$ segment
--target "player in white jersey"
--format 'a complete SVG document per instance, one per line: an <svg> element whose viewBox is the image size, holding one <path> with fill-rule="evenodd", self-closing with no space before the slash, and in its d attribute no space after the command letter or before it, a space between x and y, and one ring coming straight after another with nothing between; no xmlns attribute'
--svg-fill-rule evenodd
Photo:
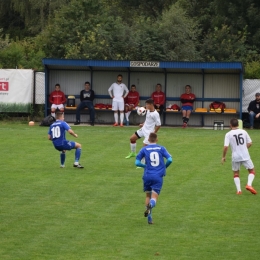
<svg viewBox="0 0 260 260"><path fill-rule="evenodd" d="M247 169L249 173L246 188L249 191L253 194L257 194L256 190L251 186L255 176L254 166L249 154L248 149L252 144L252 140L246 131L238 128L238 119L230 119L230 125L231 129L225 136L223 152L222 161L222 165L226 160L226 154L230 145L232 152L232 168L234 175L234 180L237 190L238 195L242 194L239 175L240 167L242 165Z"/></svg>
<svg viewBox="0 0 260 260"><path fill-rule="evenodd" d="M123 127L124 113L124 99L128 94L129 90L128 89L124 83L122 83L122 75L119 74L117 77L117 82L113 83L108 90L110 96L113 100L112 105L112 109L114 112L114 117L115 121L114 126L118 126L118 111L120 111L120 126Z"/></svg>
<svg viewBox="0 0 260 260"><path fill-rule="evenodd" d="M140 129L135 132L130 138L130 147L131 151L128 156L124 157L128 159L132 157L136 157L136 142L139 138L144 137L144 138L143 142L144 146L149 144L149 143L148 139L151 132L157 133L160 128L161 124L160 116L154 106L154 100L152 99L148 99L145 103L147 112L146 113L146 119L144 123L139 125Z"/></svg>

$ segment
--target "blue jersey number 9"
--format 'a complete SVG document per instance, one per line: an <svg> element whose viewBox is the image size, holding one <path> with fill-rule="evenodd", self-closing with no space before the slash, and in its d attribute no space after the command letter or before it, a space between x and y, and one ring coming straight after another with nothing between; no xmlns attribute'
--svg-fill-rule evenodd
<svg viewBox="0 0 260 260"><path fill-rule="evenodd" d="M159 161L159 156L157 152L152 152L151 151L150 156L151 165L154 167L158 166L160 162Z"/></svg>

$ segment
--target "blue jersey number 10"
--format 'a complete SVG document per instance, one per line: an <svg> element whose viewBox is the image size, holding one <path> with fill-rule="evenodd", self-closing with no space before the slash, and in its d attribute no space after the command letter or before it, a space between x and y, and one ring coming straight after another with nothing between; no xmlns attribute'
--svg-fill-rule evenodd
<svg viewBox="0 0 260 260"><path fill-rule="evenodd" d="M56 126L51 129L52 133L52 138L59 138L61 136L60 127L58 126Z"/></svg>

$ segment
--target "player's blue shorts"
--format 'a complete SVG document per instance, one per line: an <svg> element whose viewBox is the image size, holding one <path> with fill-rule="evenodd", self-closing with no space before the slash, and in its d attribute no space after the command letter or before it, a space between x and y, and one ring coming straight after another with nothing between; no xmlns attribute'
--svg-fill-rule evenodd
<svg viewBox="0 0 260 260"><path fill-rule="evenodd" d="M182 110L191 110L192 112L193 109L193 107L191 106L186 105L188 106L182 106Z"/></svg>
<svg viewBox="0 0 260 260"><path fill-rule="evenodd" d="M59 150L57 151L69 150L74 149L76 145L76 143L72 141L65 141L63 145L61 146L55 146L55 149Z"/></svg>
<svg viewBox="0 0 260 260"><path fill-rule="evenodd" d="M144 192L149 191L154 191L159 195L162 188L163 182L163 177L158 176L154 175L147 175L143 176L143 190Z"/></svg>

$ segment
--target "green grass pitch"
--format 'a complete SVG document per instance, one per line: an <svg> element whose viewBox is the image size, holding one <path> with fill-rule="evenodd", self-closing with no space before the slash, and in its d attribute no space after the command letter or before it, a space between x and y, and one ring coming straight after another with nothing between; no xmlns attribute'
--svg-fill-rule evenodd
<svg viewBox="0 0 260 260"><path fill-rule="evenodd" d="M138 259L142 260L151 259L197 259L201 260L218 259L258 259L260 254L260 197L260 162L259 158L260 130L251 130L249 133L254 143L250 150L251 157L255 165L256 175L253 185L259 194L253 195L245 189L247 178L247 171L242 167L241 172L242 196L237 196L231 169L231 154L229 150L226 164L221 165L221 159L225 133L229 130L219 131L201 129L161 128L158 133L159 141L172 154L173 162L167 170L163 188L153 212L154 225L149 225L143 215L145 195L142 190L142 169L135 169L134 158L124 159L130 150L129 137L136 131L137 127L87 126L71 126L78 135L77 139L67 134L67 139L77 141L82 144L82 156L80 162L85 169L73 169L74 151L67 152L65 169L60 168L59 154L47 139L48 127L30 126L22 123L0 122L1 141L0 150L1 157L0 183L0 260L15 259L33 260L52 259L56 260L93 259ZM137 146L139 151L143 142L139 140Z"/></svg>

